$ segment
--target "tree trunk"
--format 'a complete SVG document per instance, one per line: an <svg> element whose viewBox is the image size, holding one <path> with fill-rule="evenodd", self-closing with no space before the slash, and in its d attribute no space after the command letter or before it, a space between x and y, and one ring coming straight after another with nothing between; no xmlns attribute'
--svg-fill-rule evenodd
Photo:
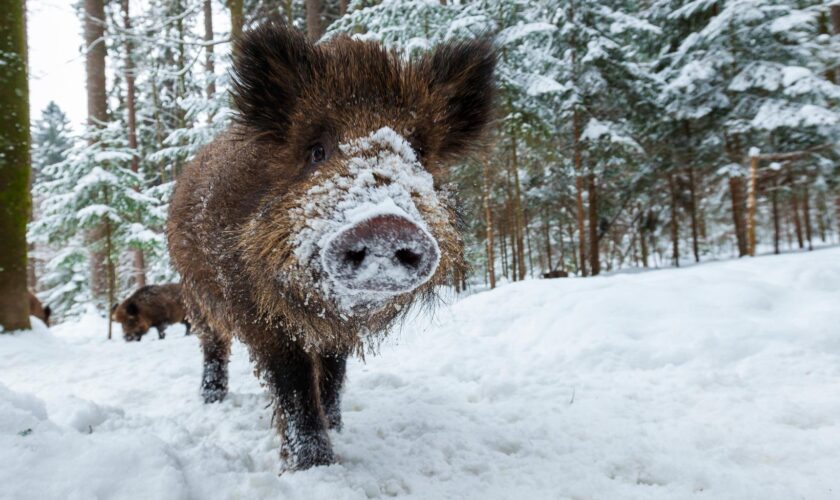
<svg viewBox="0 0 840 500"><path fill-rule="evenodd" d="M344 16L347 12L348 4L348 0L340 0L339 3L339 17L340 17Z"/></svg>
<svg viewBox="0 0 840 500"><path fill-rule="evenodd" d="M589 251L591 275L596 277L600 272L600 248L598 204L596 178L594 173L588 174L588 197L589 219L589 231L590 251Z"/></svg>
<svg viewBox="0 0 840 500"><path fill-rule="evenodd" d="M834 4L830 6L830 16L832 25L833 33L836 35L840 35L840 4ZM840 67L834 68L835 76L835 82L840 82ZM840 198L837 202L840 203Z"/></svg>
<svg viewBox="0 0 840 500"><path fill-rule="evenodd" d="M802 227L800 216L799 204L798 197L795 191L792 194L791 205L796 237L797 237L798 247L802 250L804 247L804 243Z"/></svg>
<svg viewBox="0 0 840 500"><path fill-rule="evenodd" d="M124 71L126 83L126 102L128 137L128 144L133 152L130 167L135 174L139 172L139 157L137 153L136 111L135 96L135 74L132 55L133 47L130 36L131 31L130 0L122 0L123 18L125 32L129 35L125 45L126 49ZM142 249L134 249L132 252L134 264L134 275L137 288L145 286L146 282L144 257ZM134 190L139 192L140 186L134 185Z"/></svg>
<svg viewBox="0 0 840 500"><path fill-rule="evenodd" d="M25 1L13 0L4 4L0 16L0 73L0 161L0 228L0 315L0 333L30 328L27 288L27 255L26 228L30 213L31 200L29 191L31 170L30 153L29 91L28 87Z"/></svg>
<svg viewBox="0 0 840 500"><path fill-rule="evenodd" d="M513 185L514 189L513 196L513 215L515 219L514 226L516 233L516 243L518 267L518 274L519 280L524 280L526 276L525 255L525 238L524 234L525 230L525 222L524 213L522 205L517 152L517 141L515 133L511 133L511 154L510 173L513 178Z"/></svg>
<svg viewBox="0 0 840 500"><path fill-rule="evenodd" d="M551 272L554 268L553 264L551 244L550 237L550 226L547 213L547 210L543 209L543 216L544 236L546 248L547 262L547 267L546 272Z"/></svg>
<svg viewBox="0 0 840 500"><path fill-rule="evenodd" d="M512 201L509 196L506 205L506 224L509 230L507 233L510 238L511 257L510 268L512 281L518 281L519 271L519 252L517 246L517 230L513 214Z"/></svg>
<svg viewBox="0 0 840 500"><path fill-rule="evenodd" d="M35 247L34 243L28 243L27 248L27 254L28 258L27 265L27 287L33 290L37 290L37 275L35 253Z"/></svg>
<svg viewBox="0 0 840 500"><path fill-rule="evenodd" d="M104 223L106 262L107 284L108 322L108 340L112 339L112 320L110 312L110 308L116 303L116 277L115 268L113 260L113 251L112 236L113 232L110 220L106 218ZM109 193L106 186L105 193L106 205L109 205L108 199Z"/></svg>
<svg viewBox="0 0 840 500"><path fill-rule="evenodd" d="M586 255L585 217L584 212L583 193L584 187L582 167L581 135L582 133L579 113L576 108L573 114L573 155L575 174L577 223L578 227L579 263L579 271L581 276L587 276Z"/></svg>
<svg viewBox="0 0 840 500"><path fill-rule="evenodd" d="M231 24L231 31L230 33L232 45L234 49L232 52L235 59L237 55L236 50L236 43L241 37L244 23L243 16L243 0L227 0L227 5L230 12Z"/></svg>
<svg viewBox="0 0 840 500"><path fill-rule="evenodd" d="M757 172L759 159L756 155L750 156L750 174L748 186L747 211L747 221L748 251L750 256L755 256L757 243L756 236L757 195Z"/></svg>
<svg viewBox="0 0 840 500"><path fill-rule="evenodd" d="M105 17L103 0L84 0L84 33L86 52L85 60L86 64L86 74L88 126L91 131L102 127L108 119L107 111L106 76L105 68L106 48L104 37ZM104 252L98 243L105 232L102 226L91 229L88 235L89 244L93 249L90 253L91 290L94 298L103 299L107 291L107 272ZM91 141L96 139L92 136Z"/></svg>
<svg viewBox="0 0 840 500"><path fill-rule="evenodd" d="M214 47L211 43L214 37L212 17L212 0L204 0L203 6L204 28L204 40L207 45L205 47L205 69L207 81L206 88L206 95L209 101L214 95L216 90L215 84L214 67ZM208 118L208 123L212 121L212 114Z"/></svg>
<svg viewBox="0 0 840 500"><path fill-rule="evenodd" d="M809 191L807 183L803 189L803 216L806 234L806 238L808 243L808 249L809 251L813 250L812 233L812 229L810 209L810 198Z"/></svg>
<svg viewBox="0 0 840 500"><path fill-rule="evenodd" d="M729 181L732 203L732 212L739 255L740 257L748 255L746 228L745 229L743 179L741 176L730 176Z"/></svg>
<svg viewBox="0 0 840 500"><path fill-rule="evenodd" d="M575 232L573 223L569 220L569 228L570 242L572 265L574 266L576 274L582 276L581 269L578 259L578 253L575 249L576 247L576 243L574 237Z"/></svg>
<svg viewBox="0 0 840 500"><path fill-rule="evenodd" d="M504 228L504 211L503 216L498 219L499 231L499 242L501 254L502 266L502 273L507 280L508 276L508 259L506 239L506 234Z"/></svg>
<svg viewBox="0 0 840 500"><path fill-rule="evenodd" d="M307 35L312 42L315 42L319 40L323 34L323 27L321 22L322 0L305 0L306 12L306 17Z"/></svg>
<svg viewBox="0 0 840 500"><path fill-rule="evenodd" d="M559 253L559 257L558 264L551 269L558 268L562 271L566 271L565 258L564 244L563 231L562 224L558 224L558 237ZM572 255L576 254L573 250ZM572 246L573 248L573 241Z"/></svg>
<svg viewBox="0 0 840 500"><path fill-rule="evenodd" d="M639 236L642 264L644 268L648 268L648 262L649 252L647 244L647 218L641 204L638 205L639 217L639 227L638 232Z"/></svg>
<svg viewBox="0 0 840 500"><path fill-rule="evenodd" d="M668 173L668 180L671 203L671 226L672 248L672 258L675 266L680 267L679 258L679 232L677 206L677 193L675 177L673 173Z"/></svg>
<svg viewBox="0 0 840 500"><path fill-rule="evenodd" d="M840 195L837 195L835 199L835 221L837 225L837 230L839 236L840 234Z"/></svg>
<svg viewBox="0 0 840 500"><path fill-rule="evenodd" d="M485 216L486 236L487 264L487 269L490 289L494 289L496 284L495 273L494 246L493 216L490 204L489 169L486 161L482 163L483 169L483 199Z"/></svg>
<svg viewBox="0 0 840 500"><path fill-rule="evenodd" d="M771 193L772 212L774 231L774 253L779 255L780 251L780 223L778 203L778 190L774 189Z"/></svg>
<svg viewBox="0 0 840 500"><path fill-rule="evenodd" d="M532 278L533 276L534 264L533 259L531 242L530 238L529 223L529 219L526 211L524 214L524 224L523 224L525 236L525 241L527 249L528 259L528 263L530 270L530 274Z"/></svg>
<svg viewBox="0 0 840 500"><path fill-rule="evenodd" d="M699 228L696 189L696 184L694 168L689 166L688 171L689 183L690 201L690 205L689 207L691 219L692 245L695 262L700 262L699 249Z"/></svg>

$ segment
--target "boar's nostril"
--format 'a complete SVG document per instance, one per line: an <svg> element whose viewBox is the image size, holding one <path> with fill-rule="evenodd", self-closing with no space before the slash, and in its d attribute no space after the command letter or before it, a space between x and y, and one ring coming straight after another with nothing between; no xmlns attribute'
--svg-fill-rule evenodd
<svg viewBox="0 0 840 500"><path fill-rule="evenodd" d="M440 251L433 237L415 222L404 216L392 214L380 214L347 226L331 238L322 251L321 257L324 269L333 281L347 289L397 294L411 291L426 282L435 274L440 258Z"/></svg>
<svg viewBox="0 0 840 500"><path fill-rule="evenodd" d="M367 248L363 247L362 249L357 251L349 250L345 252L344 257L345 262L352 266L353 268L357 268L361 265L365 258L367 254Z"/></svg>
<svg viewBox="0 0 840 500"><path fill-rule="evenodd" d="M404 248L396 251L394 255L399 263L406 267L414 268L418 267L422 259L422 255L415 252L409 249Z"/></svg>

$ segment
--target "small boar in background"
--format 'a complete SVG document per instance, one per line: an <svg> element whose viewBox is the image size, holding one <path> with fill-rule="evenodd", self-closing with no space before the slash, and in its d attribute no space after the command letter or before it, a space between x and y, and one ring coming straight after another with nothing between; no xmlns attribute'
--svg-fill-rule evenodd
<svg viewBox="0 0 840 500"><path fill-rule="evenodd" d="M275 403L275 421L282 439L281 453L289 470L333 463L334 457L328 429L341 429L340 398L348 355L374 350L387 331L416 300L433 300L435 287L464 268L462 241L457 231L454 204L440 184L446 168L478 147L491 118L495 55L489 40L448 42L427 55L408 60L374 42L339 37L314 46L299 32L274 20L244 34L236 46L234 101L237 112L234 125L202 150L177 180L170 208L167 231L170 254L183 282L185 304L205 352L201 391L206 403L221 401L227 393L229 353L234 336L244 343Z"/></svg>
<svg viewBox="0 0 840 500"><path fill-rule="evenodd" d="M112 319L122 325L124 339L128 342L141 340L151 327L156 327L160 339L165 338L165 330L167 326L177 323L184 323L186 327L186 334L190 335L190 324L187 320L181 294L181 284L165 284L163 285L150 285L144 286L135 291L132 295L120 304L112 306Z"/></svg>
<svg viewBox="0 0 840 500"><path fill-rule="evenodd" d="M32 291L28 291L29 309L31 316L34 316L42 321L48 328L50 325L51 310L50 306L44 307L41 302Z"/></svg>

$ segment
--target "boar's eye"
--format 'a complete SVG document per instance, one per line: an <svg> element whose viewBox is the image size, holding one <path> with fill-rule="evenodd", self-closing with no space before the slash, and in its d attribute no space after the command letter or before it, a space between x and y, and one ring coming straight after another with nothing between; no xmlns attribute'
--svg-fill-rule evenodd
<svg viewBox="0 0 840 500"><path fill-rule="evenodd" d="M326 160L327 156L326 150L322 144L316 144L310 149L309 158L309 164L313 166L322 163Z"/></svg>

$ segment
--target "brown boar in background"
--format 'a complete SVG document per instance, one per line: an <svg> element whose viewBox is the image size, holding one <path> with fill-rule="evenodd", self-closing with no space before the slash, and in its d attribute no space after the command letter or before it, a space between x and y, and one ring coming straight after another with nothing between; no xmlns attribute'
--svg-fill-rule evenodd
<svg viewBox="0 0 840 500"><path fill-rule="evenodd" d="M122 325L124 340L129 341L140 341L152 326L156 328L160 339L165 338L165 330L167 326L177 323L184 323L186 327L186 334L190 335L190 325L185 316L185 309L182 301L180 284L166 284L162 285L150 285L144 286L135 291L132 295L120 304L112 306L112 319Z"/></svg>
<svg viewBox="0 0 840 500"><path fill-rule="evenodd" d="M32 291L28 291L29 309L31 317L32 315L44 322L44 323L48 328L50 325L51 310L50 306L44 307L41 302Z"/></svg>

